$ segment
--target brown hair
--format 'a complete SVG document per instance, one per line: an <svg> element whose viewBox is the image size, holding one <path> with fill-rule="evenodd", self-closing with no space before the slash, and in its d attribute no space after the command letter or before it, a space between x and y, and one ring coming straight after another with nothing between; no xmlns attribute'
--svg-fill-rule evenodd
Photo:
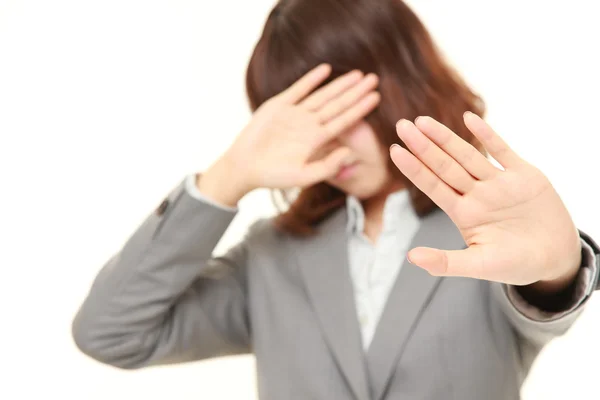
<svg viewBox="0 0 600 400"><path fill-rule="evenodd" d="M332 74L324 84L353 69L359 69L365 73L374 72L380 77L381 103L366 119L376 133L384 151L395 142L402 145L395 131L395 123L402 118L412 120L421 115L429 115L443 123L482 152L481 146L464 125L462 115L467 110L484 117L484 103L445 61L423 24L407 5L400 0L281 0L275 6L268 17L261 36L254 50L247 69L246 86L250 107L254 111L265 101L284 90L313 67L326 61L334 68ZM345 203L346 194L323 181L303 190L292 200L288 192L280 190L273 193L276 204L278 195L289 208L275 219L276 226L293 235L308 235L314 233L317 225ZM410 190L413 207L419 216L423 216L435 208L435 204L400 173L390 159L389 166L392 174Z"/></svg>

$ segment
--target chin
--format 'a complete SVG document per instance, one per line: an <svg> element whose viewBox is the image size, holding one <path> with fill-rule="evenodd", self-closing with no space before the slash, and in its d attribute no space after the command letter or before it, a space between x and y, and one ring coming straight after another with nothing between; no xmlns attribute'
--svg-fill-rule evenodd
<svg viewBox="0 0 600 400"><path fill-rule="evenodd" d="M356 180L356 181L344 183L345 184L333 184L338 188L350 196L354 196L360 200L365 200L373 197L377 195L382 191L384 185L382 182L381 184L376 180Z"/></svg>

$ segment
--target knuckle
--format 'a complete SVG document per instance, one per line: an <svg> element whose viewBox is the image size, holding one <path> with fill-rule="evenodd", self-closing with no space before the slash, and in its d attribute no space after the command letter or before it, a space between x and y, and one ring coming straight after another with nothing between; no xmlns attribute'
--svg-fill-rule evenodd
<svg viewBox="0 0 600 400"><path fill-rule="evenodd" d="M328 119L332 112L331 104L327 104L321 108L320 112L319 112L323 119Z"/></svg>
<svg viewBox="0 0 600 400"><path fill-rule="evenodd" d="M466 163L470 163L473 161L477 151L474 147L470 146L467 146L465 150L462 153L462 155L461 159Z"/></svg>
<svg viewBox="0 0 600 400"><path fill-rule="evenodd" d="M451 132L447 131L442 131L440 134L441 138L439 140L440 146L444 147L447 146L451 146L452 144L453 139L455 139L455 135Z"/></svg>
<svg viewBox="0 0 600 400"><path fill-rule="evenodd" d="M451 160L447 157L443 157L437 162L436 169L437 173L445 174L448 172L452 164L451 165Z"/></svg>
<svg viewBox="0 0 600 400"><path fill-rule="evenodd" d="M339 121L334 121L336 122L331 122L323 126L323 129L329 137L332 137L336 135L340 130Z"/></svg>
<svg viewBox="0 0 600 400"><path fill-rule="evenodd" d="M439 190L440 186L440 181L436 179L431 179L427 185L429 189L428 191L433 194Z"/></svg>
<svg viewBox="0 0 600 400"><path fill-rule="evenodd" d="M348 96L340 100L339 104L338 105L338 109L339 111L348 109L354 102L354 100L352 97Z"/></svg>

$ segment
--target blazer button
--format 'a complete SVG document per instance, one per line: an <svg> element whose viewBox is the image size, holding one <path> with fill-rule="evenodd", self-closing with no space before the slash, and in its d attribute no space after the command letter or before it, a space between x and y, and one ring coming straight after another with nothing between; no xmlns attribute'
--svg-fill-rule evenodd
<svg viewBox="0 0 600 400"><path fill-rule="evenodd" d="M165 212L169 205L169 201L167 197L166 199L163 200L157 208L156 210L156 214L160 216L162 216Z"/></svg>

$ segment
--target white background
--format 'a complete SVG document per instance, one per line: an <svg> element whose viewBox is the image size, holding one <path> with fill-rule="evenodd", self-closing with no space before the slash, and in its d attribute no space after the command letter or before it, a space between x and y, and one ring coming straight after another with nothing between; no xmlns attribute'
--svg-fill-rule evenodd
<svg viewBox="0 0 600 400"><path fill-rule="evenodd" d="M94 362L77 351L70 337L70 322L98 269L184 175L205 168L222 152L249 118L244 91L244 68L273 0L190 1L186 0L87 0L0 0L0 168L1 180L0 267L3 273L0 283L2 366L1 399L40 398L55 394L64 399L255 399L254 364L249 356L126 373ZM578 226L600 240L600 215L597 211L599 133L597 121L600 88L598 46L600 31L594 1L549 2L545 1L415 0L410 2L429 27L442 49L489 105L488 119L514 148L548 175L571 211ZM600 307L597 297L567 336L553 341L542 354L523 390L524 399L590 398L597 389L600 327ZM243 199L240 214L219 245L218 253L236 241L253 218L273 212L267 193L258 191Z"/></svg>

